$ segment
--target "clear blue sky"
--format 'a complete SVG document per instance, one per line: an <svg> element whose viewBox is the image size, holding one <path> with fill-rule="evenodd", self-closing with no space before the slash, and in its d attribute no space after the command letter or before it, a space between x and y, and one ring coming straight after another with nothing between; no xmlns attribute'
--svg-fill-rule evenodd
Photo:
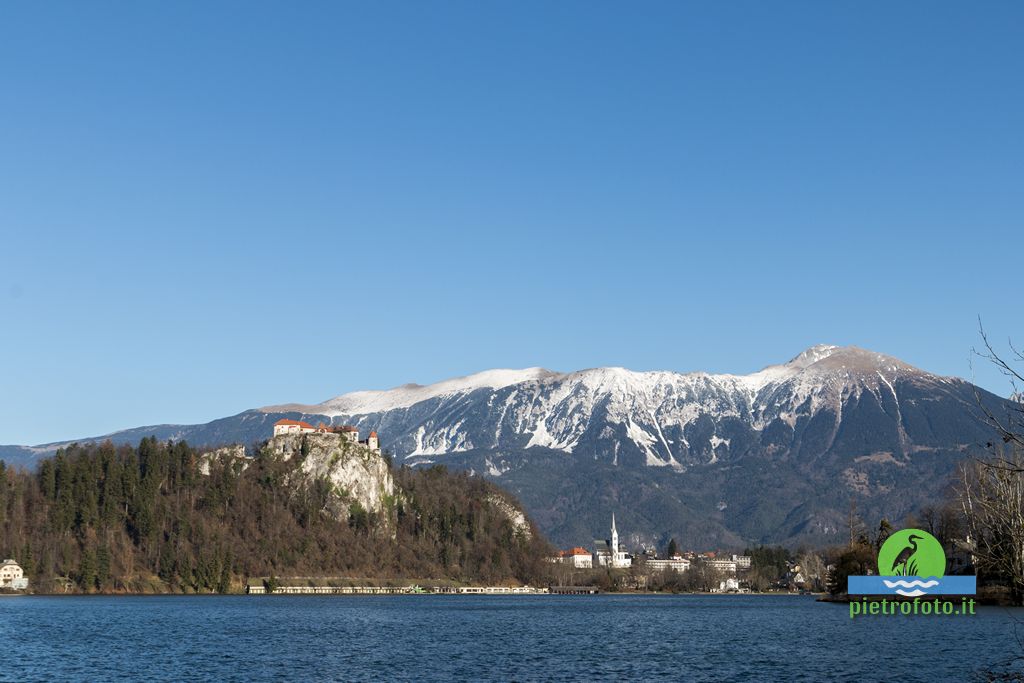
<svg viewBox="0 0 1024 683"><path fill-rule="evenodd" d="M787 359L815 342L853 344L892 354L931 371L968 377L979 314L995 337L1023 339L1020 254L1024 253L1024 3L1001 2L482 3L426 3L3 3L0 19L0 443L35 443L160 422L201 422L272 402L318 402L346 391L432 381L494 367L545 366L559 371L606 365L653 369L747 372ZM975 367L978 383L1004 394L1008 387L986 367Z"/></svg>

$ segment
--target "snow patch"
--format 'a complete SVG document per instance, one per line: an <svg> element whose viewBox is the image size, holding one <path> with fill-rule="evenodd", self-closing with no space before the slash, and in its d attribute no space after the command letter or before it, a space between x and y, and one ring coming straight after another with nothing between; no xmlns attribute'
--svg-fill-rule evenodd
<svg viewBox="0 0 1024 683"><path fill-rule="evenodd" d="M645 452L645 464L651 466L664 466L669 464L658 457L651 447L652 444L656 443L656 438L650 434L641 427L631 420L628 420L626 432L627 437L639 446Z"/></svg>
<svg viewBox="0 0 1024 683"><path fill-rule="evenodd" d="M317 415L336 416L377 413L408 407L429 399L464 394L480 389L499 389L509 386L561 376L556 373L537 367L518 370L510 369L494 369L429 385L408 384L388 390L352 392L313 406L293 404L263 408L263 412L300 412Z"/></svg>

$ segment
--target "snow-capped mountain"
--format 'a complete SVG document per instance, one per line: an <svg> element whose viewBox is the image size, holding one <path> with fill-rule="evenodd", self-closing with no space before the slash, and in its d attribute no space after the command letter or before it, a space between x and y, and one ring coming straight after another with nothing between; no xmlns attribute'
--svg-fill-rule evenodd
<svg viewBox="0 0 1024 683"><path fill-rule="evenodd" d="M961 379L933 375L889 356L853 347L818 345L790 360L748 375L631 371L621 368L600 368L562 373L542 369L494 370L432 384L345 394L316 405L288 404L252 410L201 425L161 425L127 430L101 438L124 443L152 435L162 439L184 439L195 445L251 444L269 438L274 422L283 417L375 430L397 461L415 465L436 463L474 471L496 480L519 496L542 529L560 543L582 544L605 528L610 511L616 510L620 528L648 541L675 535L695 546L739 547L754 542L838 540L852 500L869 523L884 515L895 522L923 505L941 502L951 474L967 453L982 453L993 432L982 418L979 401L995 415L1012 404ZM61 444L32 447L0 447L0 458L28 463Z"/></svg>
<svg viewBox="0 0 1024 683"><path fill-rule="evenodd" d="M822 455L849 439L843 414L873 412L885 418L873 425L880 449L889 447L894 457L903 457L919 446L937 445L933 428L920 418L923 407L915 395L923 391L952 401L968 412L976 407L973 387L961 380L936 376L916 369L892 357L856 348L820 345L808 349L783 365L770 366L750 375L629 371L622 368L598 368L562 374L534 367L523 370L494 370L425 386L407 385L390 390L349 393L316 405L289 404L260 409L267 414L294 414L377 430L397 457L421 462L468 450L543 447L571 454L580 453L618 465L646 465L684 471L691 466L712 464L754 451L774 453L798 449L811 458ZM901 404L900 395L907 390L915 394Z"/></svg>

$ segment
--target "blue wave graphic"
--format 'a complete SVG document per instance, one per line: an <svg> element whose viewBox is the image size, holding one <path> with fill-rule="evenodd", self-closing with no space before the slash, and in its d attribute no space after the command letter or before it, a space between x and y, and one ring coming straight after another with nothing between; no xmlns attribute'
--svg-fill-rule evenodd
<svg viewBox="0 0 1024 683"><path fill-rule="evenodd" d="M928 593L922 589L936 587L941 583L936 579L932 579L927 581L918 580L910 581L903 580L889 581L883 578L883 582L885 586L891 589L895 589L895 593L907 597L917 597Z"/></svg>
<svg viewBox="0 0 1024 683"><path fill-rule="evenodd" d="M896 588L897 586L908 589L918 587L927 588L935 586L939 584L938 579L933 579L926 581L917 580L911 581L902 580L892 581L888 581L883 576L883 583L889 588Z"/></svg>
<svg viewBox="0 0 1024 683"><path fill-rule="evenodd" d="M976 593L976 576L919 577L885 576L848 576L848 593L852 595L898 595L906 597L918 597L924 595L971 595Z"/></svg>

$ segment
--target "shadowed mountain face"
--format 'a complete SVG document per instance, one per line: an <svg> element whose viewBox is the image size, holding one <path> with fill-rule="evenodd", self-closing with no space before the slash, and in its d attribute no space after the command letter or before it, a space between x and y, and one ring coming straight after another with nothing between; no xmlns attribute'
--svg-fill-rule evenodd
<svg viewBox="0 0 1024 683"><path fill-rule="evenodd" d="M540 369L490 371L428 386L408 385L387 391L353 392L317 405L288 404L250 411L202 425L146 427L110 435L117 442L134 442L147 434L206 446L268 439L273 422L282 417L356 426L381 433L384 447L409 464L441 463L476 471L503 484L519 496L538 523L556 542L580 544L604 530L611 511L616 510L620 530L641 540L660 541L675 535L686 547L739 546L756 542L833 542L842 538L851 499L868 520L884 515L894 520L937 500L960 458L979 451L993 435L980 416L979 399L993 412L1005 411L1008 402L959 379L932 375L888 356L852 347L815 346L786 363L745 376L631 371L619 368L600 368L564 374Z"/></svg>

